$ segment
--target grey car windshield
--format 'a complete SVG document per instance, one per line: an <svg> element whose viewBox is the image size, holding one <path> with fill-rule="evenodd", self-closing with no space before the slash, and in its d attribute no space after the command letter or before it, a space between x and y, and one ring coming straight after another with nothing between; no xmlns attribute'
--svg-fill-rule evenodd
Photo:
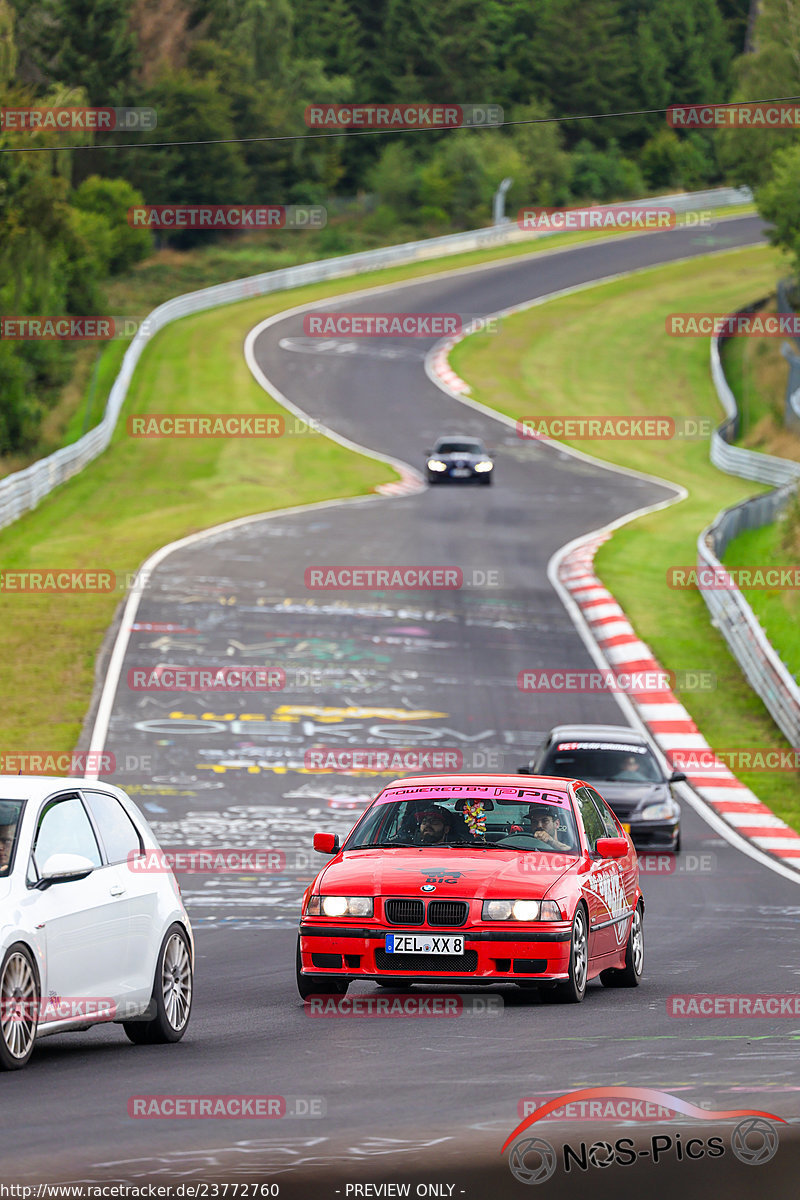
<svg viewBox="0 0 800 1200"><path fill-rule="evenodd" d="M651 751L645 746L614 743L579 743L573 742L556 744L545 757L539 768L542 774L594 781L642 783L664 782L664 776Z"/></svg>
<svg viewBox="0 0 800 1200"><path fill-rule="evenodd" d="M485 455L485 451L479 443L463 441L448 441L438 443L435 450L436 453L443 454L462 453L474 455Z"/></svg>

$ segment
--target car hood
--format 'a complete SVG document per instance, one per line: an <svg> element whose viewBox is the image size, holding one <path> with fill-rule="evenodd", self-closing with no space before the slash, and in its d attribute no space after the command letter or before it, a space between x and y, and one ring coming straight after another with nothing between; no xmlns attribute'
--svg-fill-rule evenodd
<svg viewBox="0 0 800 1200"><path fill-rule="evenodd" d="M671 792L668 783L630 783L619 781L590 781L615 812L621 811L628 814L647 805L663 802L671 798Z"/></svg>
<svg viewBox="0 0 800 1200"><path fill-rule="evenodd" d="M536 855L510 849L476 850L469 848L438 851L428 848L346 850L342 857L330 863L319 876L319 891L334 894L412 896L434 895L438 898L512 898L519 895L532 898L543 898L555 882L581 861L560 855L542 856L550 861L541 867L535 865ZM436 892L423 894L422 887L432 883Z"/></svg>

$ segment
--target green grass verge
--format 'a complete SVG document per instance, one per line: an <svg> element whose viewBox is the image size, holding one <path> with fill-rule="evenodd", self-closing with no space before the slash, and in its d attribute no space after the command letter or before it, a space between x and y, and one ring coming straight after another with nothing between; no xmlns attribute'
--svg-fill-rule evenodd
<svg viewBox="0 0 800 1200"><path fill-rule="evenodd" d="M455 372L470 382L474 398L517 419L538 415L664 415L720 421L720 408L710 377L707 339L665 337L665 317L675 311L730 311L767 292L776 278L777 252L768 248L755 248L656 269L563 298L506 319L499 335L480 334L457 345L450 359ZM681 503L639 519L617 532L600 550L595 561L598 572L663 666L673 669L701 669L715 673L716 690L684 692L679 697L714 748L787 746L759 699L747 685L723 640L711 627L708 611L697 591L671 590L666 583L668 567L694 563L697 534L721 509L759 491L758 485L722 474L710 465L707 439L667 441L577 441L569 443L601 459L657 475L683 485L690 495ZM753 771L740 777L784 819L800 829L800 797L790 778Z"/></svg>
<svg viewBox="0 0 800 1200"><path fill-rule="evenodd" d="M743 589L743 594L752 608L767 636L790 672L800 682L800 592L789 589ZM728 568L771 566L798 567L798 556L785 548L782 543L782 523L775 523L758 529L746 531L733 540L727 548L723 561Z"/></svg>

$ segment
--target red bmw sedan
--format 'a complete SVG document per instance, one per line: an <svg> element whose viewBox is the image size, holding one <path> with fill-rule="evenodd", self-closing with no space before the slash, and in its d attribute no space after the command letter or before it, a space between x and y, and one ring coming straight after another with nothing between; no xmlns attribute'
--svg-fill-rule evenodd
<svg viewBox="0 0 800 1200"><path fill-rule="evenodd" d="M598 977L608 987L637 987L643 972L643 899L634 844L596 789L579 780L542 776L460 775L416 776L394 781L379 793L340 847L336 835L319 833L314 836L314 850L335 855L304 893L297 949L297 980L300 996L344 994L352 980L369 980L393 989L414 984L481 985L513 982L524 988L547 988L565 1002L581 1002L589 980Z"/></svg>

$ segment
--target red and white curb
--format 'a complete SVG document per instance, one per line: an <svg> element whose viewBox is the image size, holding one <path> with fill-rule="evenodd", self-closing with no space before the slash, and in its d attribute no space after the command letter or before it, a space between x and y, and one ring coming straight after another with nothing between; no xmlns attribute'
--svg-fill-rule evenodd
<svg viewBox="0 0 800 1200"><path fill-rule="evenodd" d="M709 765L696 770L684 769L687 780L705 803L735 830L761 850L800 870L800 835L779 818L717 758L685 709L671 690L665 688L650 692L628 692L627 696L664 755L692 756ZM598 649L615 673L648 672L666 674L647 645L638 638L619 604L594 573L593 562L597 550L612 534L604 533L586 540L565 556L558 569L558 578L580 609Z"/></svg>
<svg viewBox="0 0 800 1200"><path fill-rule="evenodd" d="M416 494L426 489L425 481L421 475L409 467L399 464L395 468L401 476L401 480L375 486L374 491L384 496L404 496Z"/></svg>
<svg viewBox="0 0 800 1200"><path fill-rule="evenodd" d="M452 390L459 393L467 393L471 390L469 385L453 371L449 363L449 355L454 346L469 332L465 331L461 335L445 340L438 345L431 361L432 370L439 380Z"/></svg>

